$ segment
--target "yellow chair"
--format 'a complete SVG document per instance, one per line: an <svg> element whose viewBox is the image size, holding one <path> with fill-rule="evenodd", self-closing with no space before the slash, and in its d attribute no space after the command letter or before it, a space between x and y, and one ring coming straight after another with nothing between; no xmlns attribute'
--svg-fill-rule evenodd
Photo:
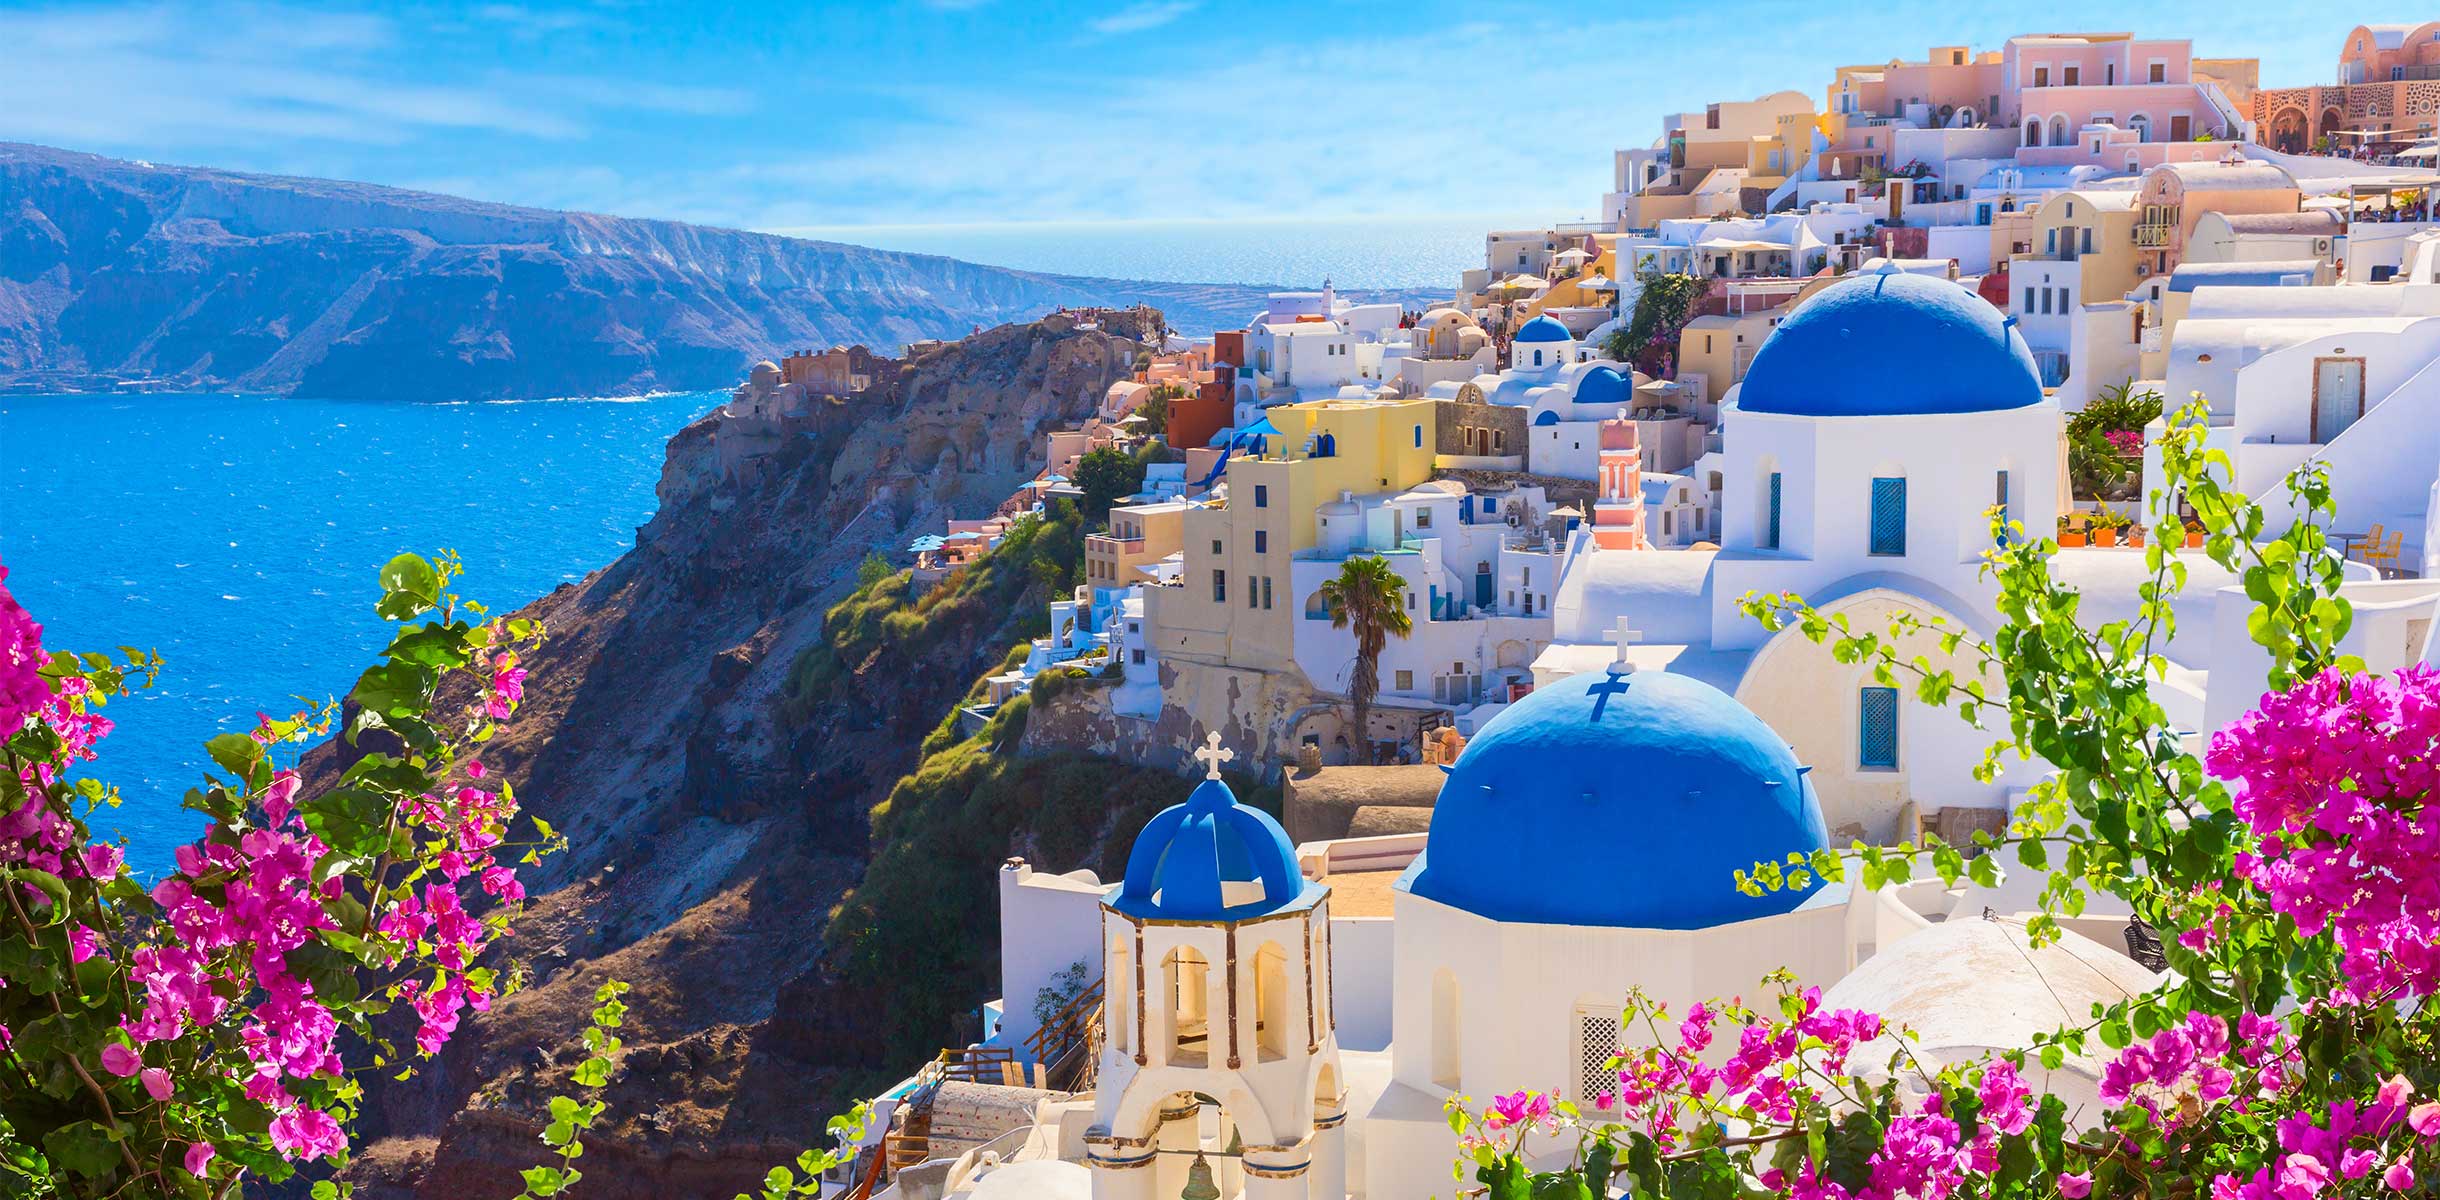
<svg viewBox="0 0 2440 1200"><path fill-rule="evenodd" d="M2367 543L2363 556L2365 563L2373 566L2385 577L2396 568L2402 553L2403 533L2396 531L2388 533L2387 542L2377 545Z"/></svg>
<svg viewBox="0 0 2440 1200"><path fill-rule="evenodd" d="M2385 525L2376 522L2370 528L2367 534L2350 547L2350 555L2363 557L2369 562L2369 555L2378 548L2384 536Z"/></svg>

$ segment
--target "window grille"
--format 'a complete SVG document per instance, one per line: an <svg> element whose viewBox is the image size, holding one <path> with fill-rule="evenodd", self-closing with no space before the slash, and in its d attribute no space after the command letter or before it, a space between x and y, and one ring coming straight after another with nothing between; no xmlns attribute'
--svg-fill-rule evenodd
<svg viewBox="0 0 2440 1200"><path fill-rule="evenodd" d="M1610 1111L1615 1109L1619 1081L1617 1071L1609 1064L1622 1050L1622 1033L1619 1013L1605 1010L1579 1009L1578 1014L1578 1074L1575 1099L1583 1110L1596 1111L1600 1097L1611 1096Z"/></svg>
<svg viewBox="0 0 2440 1200"><path fill-rule="evenodd" d="M1783 475L1774 471L1769 478L1767 520L1764 547L1768 549L1778 549L1781 545L1781 520Z"/></svg>
<svg viewBox="0 0 2440 1200"><path fill-rule="evenodd" d="M1896 688L1872 686L1860 690L1859 763L1862 767L1876 769L1895 769L1898 764L1898 694Z"/></svg>
<svg viewBox="0 0 2440 1200"><path fill-rule="evenodd" d="M1902 556L1906 554L1906 480L1902 478L1875 478L1872 482L1872 497L1869 552L1876 556Z"/></svg>

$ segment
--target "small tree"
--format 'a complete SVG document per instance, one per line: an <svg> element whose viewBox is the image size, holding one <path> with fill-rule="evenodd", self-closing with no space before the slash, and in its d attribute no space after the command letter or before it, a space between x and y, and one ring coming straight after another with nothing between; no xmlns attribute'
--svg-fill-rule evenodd
<svg viewBox="0 0 2440 1200"><path fill-rule="evenodd" d="M858 566L857 576L860 589L868 589L892 573L892 569L887 560L876 551L870 551Z"/></svg>
<svg viewBox="0 0 2440 1200"><path fill-rule="evenodd" d="M1338 575L1322 584L1321 593L1330 610L1333 628L1353 630L1358 647L1347 691L1353 714L1358 762L1372 761L1367 725L1370 709L1379 689L1378 659L1390 635L1405 639L1412 631L1412 622L1405 605L1405 583L1382 557L1369 555L1347 558Z"/></svg>
<svg viewBox="0 0 2440 1200"><path fill-rule="evenodd" d="M1624 363L1657 365L1668 356L1707 288L1705 281L1691 274L1659 271L1649 256L1638 267L1639 291L1627 325L1605 340L1605 352Z"/></svg>
<svg viewBox="0 0 2440 1200"><path fill-rule="evenodd" d="M1121 497L1133 494L1141 488L1145 474L1144 465L1131 456L1108 447L1100 447L1089 451L1081 458L1075 470L1074 481L1083 494L1082 509L1086 517L1097 523L1106 519L1111 506Z"/></svg>

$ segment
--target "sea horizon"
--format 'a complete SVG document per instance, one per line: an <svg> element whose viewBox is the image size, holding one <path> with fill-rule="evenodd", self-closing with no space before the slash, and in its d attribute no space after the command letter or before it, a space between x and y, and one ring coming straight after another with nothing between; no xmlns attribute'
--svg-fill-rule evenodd
<svg viewBox="0 0 2440 1200"><path fill-rule="evenodd" d="M778 227L764 232L892 251L941 255L983 265L1055 274L1156 282L1308 287L1327 281L1346 290L1455 287L1464 270L1482 265L1485 234L1499 228L1547 225L1552 217L1511 213L1366 216L875 224Z"/></svg>

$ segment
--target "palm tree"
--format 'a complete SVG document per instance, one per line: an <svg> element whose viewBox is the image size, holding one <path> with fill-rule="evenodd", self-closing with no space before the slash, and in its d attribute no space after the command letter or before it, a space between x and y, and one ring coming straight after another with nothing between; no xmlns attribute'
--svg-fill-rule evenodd
<svg viewBox="0 0 2440 1200"><path fill-rule="evenodd" d="M1337 576L1323 583L1320 593L1330 611L1334 629L1352 628L1358 646L1347 693L1353 710L1357 761L1369 763L1372 757L1367 728L1369 712L1379 689L1378 660L1389 636L1407 637L1413 628L1404 597L1405 583L1383 558L1369 555L1347 558Z"/></svg>

